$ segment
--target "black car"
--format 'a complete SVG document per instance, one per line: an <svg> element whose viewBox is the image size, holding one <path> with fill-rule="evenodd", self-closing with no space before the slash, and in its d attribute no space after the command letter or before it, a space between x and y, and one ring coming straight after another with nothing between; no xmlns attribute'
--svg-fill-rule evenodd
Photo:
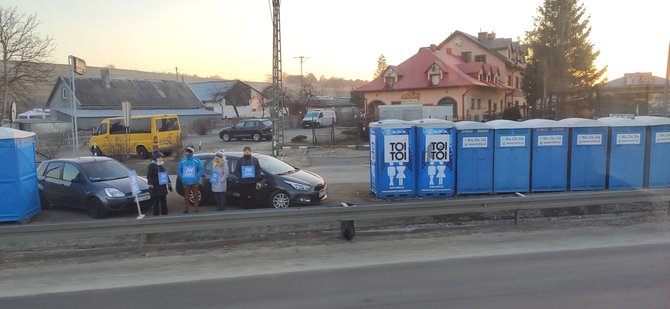
<svg viewBox="0 0 670 309"><path fill-rule="evenodd" d="M59 159L43 161L39 166L37 171L39 195L42 207L47 208L51 204L88 210L89 215L94 218L102 218L113 212L123 211L137 208L131 187L130 171L126 166L112 158L104 157L82 157L74 159ZM147 210L150 206L149 186L144 178L136 177L139 191L138 198L142 210Z"/></svg>
<svg viewBox="0 0 670 309"><path fill-rule="evenodd" d="M238 122L233 126L224 128L220 131L219 136L224 142L230 141L232 139L242 139L249 138L257 142L263 139L272 140L273 128L272 120L268 119L246 119Z"/></svg>
<svg viewBox="0 0 670 309"><path fill-rule="evenodd" d="M310 205L317 204L327 197L327 186L323 178L314 173L297 168L271 156L260 154L253 154L259 161L261 167L262 181L263 187L258 191L256 204L277 208L284 208L295 205ZM201 194L201 203L212 202L214 198L209 180L213 164L214 154L206 153L194 155L201 160L205 169L200 188ZM228 200L234 199L240 196L238 187L239 183L238 177L233 174L237 161L243 154L242 152L227 152L226 157L230 173L227 180L227 190L226 195ZM177 193L183 196L184 192L181 180L178 176L176 183Z"/></svg>

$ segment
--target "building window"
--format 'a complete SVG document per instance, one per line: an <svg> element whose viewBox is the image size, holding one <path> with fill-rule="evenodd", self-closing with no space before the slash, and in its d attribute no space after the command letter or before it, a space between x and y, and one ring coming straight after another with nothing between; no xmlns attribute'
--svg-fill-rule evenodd
<svg viewBox="0 0 670 309"><path fill-rule="evenodd" d="M519 107L519 101L517 101L519 100L515 101L515 107Z"/></svg>
<svg viewBox="0 0 670 309"><path fill-rule="evenodd" d="M440 80L440 75L438 74L431 74L430 77L431 83L433 86L437 86L439 84Z"/></svg>
<svg viewBox="0 0 670 309"><path fill-rule="evenodd" d="M482 62L486 63L486 55L476 55L474 59L475 59L475 62Z"/></svg>
<svg viewBox="0 0 670 309"><path fill-rule="evenodd" d="M66 89L65 87L62 87L61 90L62 99L66 99L67 98L67 94Z"/></svg>
<svg viewBox="0 0 670 309"><path fill-rule="evenodd" d="M515 77L515 87L516 89L520 89L519 84L519 77Z"/></svg>
<svg viewBox="0 0 670 309"><path fill-rule="evenodd" d="M484 74L480 73L478 75L478 80L481 81L483 80L483 75Z"/></svg>
<svg viewBox="0 0 670 309"><path fill-rule="evenodd" d="M488 110L491 111L492 103L490 99L488 101Z"/></svg>
<svg viewBox="0 0 670 309"><path fill-rule="evenodd" d="M477 99L477 110L481 110L481 99Z"/></svg>
<svg viewBox="0 0 670 309"><path fill-rule="evenodd" d="M480 119L479 115L474 115L474 121L480 121Z"/></svg>
<svg viewBox="0 0 670 309"><path fill-rule="evenodd" d="M497 103L494 103L493 106L493 111L496 112L497 112Z"/></svg>
<svg viewBox="0 0 670 309"><path fill-rule="evenodd" d="M461 55L462 61L466 63L467 63L471 62L471 52L462 52Z"/></svg>
<svg viewBox="0 0 670 309"><path fill-rule="evenodd" d="M470 109L473 110L475 109L475 100L473 97L471 100L471 105Z"/></svg>

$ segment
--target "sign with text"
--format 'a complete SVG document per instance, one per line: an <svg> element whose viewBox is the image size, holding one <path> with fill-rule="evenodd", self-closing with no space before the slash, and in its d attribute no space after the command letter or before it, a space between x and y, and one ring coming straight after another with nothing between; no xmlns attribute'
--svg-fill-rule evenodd
<svg viewBox="0 0 670 309"><path fill-rule="evenodd" d="M619 145L635 145L640 144L641 140L641 134L617 134L616 137L616 144Z"/></svg>
<svg viewBox="0 0 670 309"><path fill-rule="evenodd" d="M561 135L540 135L542 136L538 136L538 146L562 146L563 144L563 136Z"/></svg>
<svg viewBox="0 0 670 309"><path fill-rule="evenodd" d="M670 132L657 132L655 135L655 143L670 143Z"/></svg>
<svg viewBox="0 0 670 309"><path fill-rule="evenodd" d="M87 72L87 68L86 63L83 59L75 57L76 56L69 56L72 57L72 61L74 73L78 74L79 75L83 75Z"/></svg>
<svg viewBox="0 0 670 309"><path fill-rule="evenodd" d="M526 137L524 136L501 136L500 143L500 147L525 147L526 145Z"/></svg>
<svg viewBox="0 0 670 309"><path fill-rule="evenodd" d="M396 162L401 163L405 163L409 161L409 154L408 143L409 137L406 134L402 135L385 135L384 156L384 162L387 163Z"/></svg>
<svg viewBox="0 0 670 309"><path fill-rule="evenodd" d="M462 142L463 148L487 148L488 146L488 137L463 137Z"/></svg>
<svg viewBox="0 0 670 309"><path fill-rule="evenodd" d="M577 137L577 145L602 145L602 134L578 134Z"/></svg>
<svg viewBox="0 0 670 309"><path fill-rule="evenodd" d="M426 162L449 162L450 150L450 134L441 134L439 135L426 135Z"/></svg>

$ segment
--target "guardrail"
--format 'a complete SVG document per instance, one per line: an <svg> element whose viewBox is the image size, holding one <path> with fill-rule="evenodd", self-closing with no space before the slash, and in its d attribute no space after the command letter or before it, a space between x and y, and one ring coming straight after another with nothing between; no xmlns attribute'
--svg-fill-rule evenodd
<svg viewBox="0 0 670 309"><path fill-rule="evenodd" d="M456 198L447 200L441 199L395 203L384 203L365 205L357 205L353 207L326 206L280 209L266 209L251 211L231 211L167 217L150 217L142 219L116 219L70 223L5 226L0 227L0 243L12 243L39 240L43 241L81 237L97 237L210 230L245 227L301 224L359 220L430 216L454 214L495 212L502 211L516 211L517 220L519 210L575 207L596 205L621 204L638 202L665 203L670 201L670 189L648 189L650 190L544 193L514 196L498 196L482 198Z"/></svg>

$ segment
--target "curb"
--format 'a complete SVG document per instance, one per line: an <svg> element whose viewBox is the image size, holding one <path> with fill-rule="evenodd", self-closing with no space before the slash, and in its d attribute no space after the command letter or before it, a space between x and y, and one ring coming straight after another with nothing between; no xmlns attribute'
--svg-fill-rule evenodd
<svg viewBox="0 0 670 309"><path fill-rule="evenodd" d="M323 148L369 148L369 145L338 145L336 146L282 146L282 149L304 149Z"/></svg>

